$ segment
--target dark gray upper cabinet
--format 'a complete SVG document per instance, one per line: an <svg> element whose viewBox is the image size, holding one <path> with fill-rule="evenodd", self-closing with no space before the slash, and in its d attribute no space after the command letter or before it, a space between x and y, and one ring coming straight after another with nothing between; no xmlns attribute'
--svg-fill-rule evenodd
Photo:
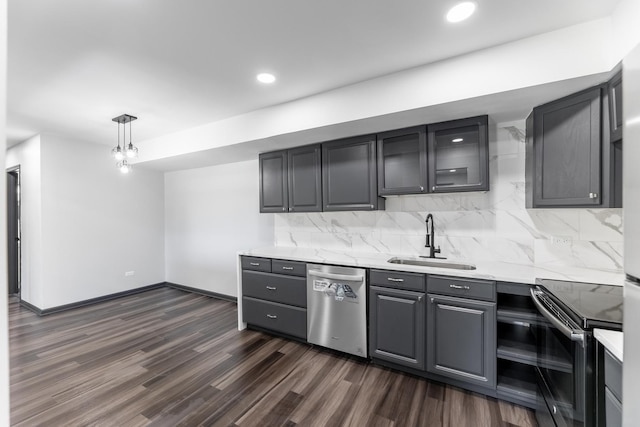
<svg viewBox="0 0 640 427"><path fill-rule="evenodd" d="M618 71L614 76L607 84L609 115L610 139L611 142L615 142L622 139L622 126L623 122L622 103L622 72Z"/></svg>
<svg viewBox="0 0 640 427"><path fill-rule="evenodd" d="M316 212L322 210L321 191L321 151L319 143L314 145L298 147L290 150L284 150L260 154L259 158L260 186L260 212L266 213L285 212Z"/></svg>
<svg viewBox="0 0 640 427"><path fill-rule="evenodd" d="M384 199L377 197L376 140L374 135L368 135L322 143L322 177L323 207L323 211L366 210L384 209Z"/></svg>
<svg viewBox="0 0 640 427"><path fill-rule="evenodd" d="M321 149L320 144L300 147L288 150L288 177L289 211L302 212L317 212L322 211L322 185L321 162Z"/></svg>
<svg viewBox="0 0 640 427"><path fill-rule="evenodd" d="M370 356L376 359L380 359L416 369L423 370L425 365L425 305L423 292L418 292L370 286L369 335Z"/></svg>
<svg viewBox="0 0 640 427"><path fill-rule="evenodd" d="M488 120L488 115L480 116L428 125L428 144L429 178L430 191L435 193L446 192L477 191L489 191Z"/></svg>
<svg viewBox="0 0 640 427"><path fill-rule="evenodd" d="M427 321L427 371L436 374L492 389L496 388L496 302L477 301L464 298L428 294Z"/></svg>
<svg viewBox="0 0 640 427"><path fill-rule="evenodd" d="M260 212L264 213L285 212L288 210L288 194L287 171L287 155L286 150L259 154L259 167L260 189L259 193L260 199Z"/></svg>
<svg viewBox="0 0 640 427"><path fill-rule="evenodd" d="M579 207L602 206L602 188L603 190L601 159L602 131L601 122L602 86L597 86L535 108L527 121L527 163L526 167L527 207Z"/></svg>
<svg viewBox="0 0 640 427"><path fill-rule="evenodd" d="M377 135L378 173L378 195L416 194L425 193L428 187L427 176L427 158L426 125L381 133Z"/></svg>

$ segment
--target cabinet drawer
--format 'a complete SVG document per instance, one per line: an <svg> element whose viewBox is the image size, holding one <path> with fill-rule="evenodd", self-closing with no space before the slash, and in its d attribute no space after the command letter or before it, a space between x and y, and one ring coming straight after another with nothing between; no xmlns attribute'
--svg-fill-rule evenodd
<svg viewBox="0 0 640 427"><path fill-rule="evenodd" d="M618 400L622 401L622 363L605 348L605 355L604 360L605 368L605 384Z"/></svg>
<svg viewBox="0 0 640 427"><path fill-rule="evenodd" d="M370 270L370 284L375 285L403 289L421 291L425 291L425 275L417 273L410 273L387 270Z"/></svg>
<svg viewBox="0 0 640 427"><path fill-rule="evenodd" d="M608 387L605 387L605 411L606 427L622 427L622 406L621 402L617 399Z"/></svg>
<svg viewBox="0 0 640 427"><path fill-rule="evenodd" d="M306 263L302 262L289 261L283 260L277 260L273 259L271 265L272 266L271 271L274 273L289 275L295 276L306 277Z"/></svg>
<svg viewBox="0 0 640 427"><path fill-rule="evenodd" d="M495 282L491 281L468 279L453 278L444 276L435 276L429 275L427 279L427 289L429 293L435 293L443 295L459 296L469 298L491 301L496 301Z"/></svg>
<svg viewBox="0 0 640 427"><path fill-rule="evenodd" d="M243 271L242 276L242 287L244 296L252 297L295 306L306 307L307 302L306 293L306 279L301 277L294 277L271 273L248 271Z"/></svg>
<svg viewBox="0 0 640 427"><path fill-rule="evenodd" d="M271 259L266 258L252 257L243 256L241 262L243 270L253 270L258 271L271 272Z"/></svg>
<svg viewBox="0 0 640 427"><path fill-rule="evenodd" d="M307 340L307 318L306 309L284 305L277 303L259 300L248 297L243 297L243 319L246 323Z"/></svg>

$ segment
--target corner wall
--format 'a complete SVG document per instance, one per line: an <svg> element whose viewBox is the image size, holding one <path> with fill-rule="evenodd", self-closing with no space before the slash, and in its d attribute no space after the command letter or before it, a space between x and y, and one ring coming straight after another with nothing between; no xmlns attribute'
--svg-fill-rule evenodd
<svg viewBox="0 0 640 427"><path fill-rule="evenodd" d="M258 173L258 159L249 161L189 170L165 173L165 213L166 281L230 296L237 296L237 253L242 250L273 245L273 215L259 214Z"/></svg>
<svg viewBox="0 0 640 427"><path fill-rule="evenodd" d="M164 186L162 173L138 168L126 176L119 173L107 146L75 141L48 134L44 134L9 149L6 167L20 164L22 185L22 283L21 298L40 309L46 309L137 288L164 281ZM134 271L135 275L124 277L126 271Z"/></svg>

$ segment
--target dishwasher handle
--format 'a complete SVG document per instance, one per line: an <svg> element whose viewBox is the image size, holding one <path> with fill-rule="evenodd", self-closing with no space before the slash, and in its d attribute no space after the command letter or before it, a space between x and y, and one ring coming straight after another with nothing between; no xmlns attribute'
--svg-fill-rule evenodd
<svg viewBox="0 0 640 427"><path fill-rule="evenodd" d="M329 273L316 270L308 270L308 275L323 278L341 281L347 281L362 282L365 276L361 275L348 275Z"/></svg>

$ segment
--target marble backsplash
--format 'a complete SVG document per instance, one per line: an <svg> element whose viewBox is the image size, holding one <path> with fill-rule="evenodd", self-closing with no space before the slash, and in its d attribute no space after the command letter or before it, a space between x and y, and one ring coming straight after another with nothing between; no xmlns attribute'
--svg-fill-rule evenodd
<svg viewBox="0 0 640 427"><path fill-rule="evenodd" d="M425 245L425 220L427 213L433 213L437 243L441 248L441 255L452 259L495 261L554 266L572 266L621 271L623 258L622 231L622 209L525 209L525 163L524 121L490 124L490 191L484 192L388 197L385 211L369 212L340 212L275 214L275 246L290 246L386 253L402 255L424 255L429 252Z"/></svg>

